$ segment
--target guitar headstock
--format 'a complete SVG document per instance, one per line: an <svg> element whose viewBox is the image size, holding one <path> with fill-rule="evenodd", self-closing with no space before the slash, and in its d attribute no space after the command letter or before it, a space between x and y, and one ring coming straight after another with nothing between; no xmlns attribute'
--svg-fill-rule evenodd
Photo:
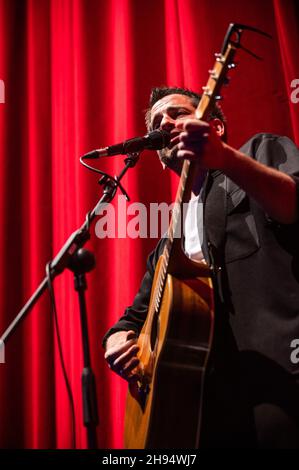
<svg viewBox="0 0 299 470"><path fill-rule="evenodd" d="M196 109L196 117L202 120L206 120L209 113L213 107L215 102L222 99L221 92L222 86L228 84L229 80L227 75L229 70L236 67L234 60L237 48L241 48L258 59L262 59L241 45L241 37L243 30L249 30L267 37L271 38L270 35L256 28L240 24L231 23L226 33L222 47L221 52L215 54L216 60L213 67L209 72L209 78L207 84L203 88L203 92L202 97Z"/></svg>
<svg viewBox="0 0 299 470"><path fill-rule="evenodd" d="M236 51L236 46L228 42L228 44L224 54L220 53L215 54L216 59L213 68L209 72L209 78L207 84L203 88L203 94L196 110L196 117L202 120L206 120L209 113L214 104L214 102L222 99L221 92L222 86L228 84L229 79L227 75L228 71L236 66L234 62L234 58Z"/></svg>

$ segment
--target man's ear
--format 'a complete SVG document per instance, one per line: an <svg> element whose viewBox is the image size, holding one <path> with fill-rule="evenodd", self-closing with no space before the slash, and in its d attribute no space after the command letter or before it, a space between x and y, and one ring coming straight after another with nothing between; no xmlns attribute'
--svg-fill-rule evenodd
<svg viewBox="0 0 299 470"><path fill-rule="evenodd" d="M224 135L225 131L224 123L218 118L214 118L209 121L211 125L215 130L218 136L221 137Z"/></svg>

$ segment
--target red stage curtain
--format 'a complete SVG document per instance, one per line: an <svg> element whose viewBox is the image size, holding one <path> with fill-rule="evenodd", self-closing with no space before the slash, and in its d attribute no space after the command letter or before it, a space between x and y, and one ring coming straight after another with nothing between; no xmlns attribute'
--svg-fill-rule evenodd
<svg viewBox="0 0 299 470"><path fill-rule="evenodd" d="M250 33L244 34L244 44L264 58L260 63L240 50L238 59L239 64L226 91L223 108L228 118L230 144L238 146L253 134L263 131L285 134L299 142L299 104L291 101L291 81L299 77L297 54L299 28L297 0L253 0L249 2L206 0L24 0L0 0L0 78L5 86L5 103L0 103L0 217L2 228L0 235L0 277L1 335L45 275L45 265L57 252L70 233L83 223L86 212L94 206L101 193L97 177L79 165L79 156L92 149L145 133L143 114L151 87L162 84L184 86L199 90L206 80L229 23L236 22L252 25L270 33L272 40ZM0 447L53 448L71 447L71 414L57 350L57 343L47 291L6 345L6 364L0 364ZM104 333L132 301L143 273L146 256L158 240L135 238L97 239L93 226L89 245L98 259L96 268L88 277L87 301L92 363L95 371L100 422L98 434L100 448L122 447L122 430L126 384L110 372L105 363L100 343ZM85 448L87 444L82 420L81 387L82 355L78 306L71 273L65 272L55 280L59 323L66 366L75 402L77 448ZM122 180L133 201L149 202L173 201L177 182L167 171L163 173L153 153L145 152L138 165ZM123 167L123 158L118 157L101 161L101 168L115 174Z"/></svg>

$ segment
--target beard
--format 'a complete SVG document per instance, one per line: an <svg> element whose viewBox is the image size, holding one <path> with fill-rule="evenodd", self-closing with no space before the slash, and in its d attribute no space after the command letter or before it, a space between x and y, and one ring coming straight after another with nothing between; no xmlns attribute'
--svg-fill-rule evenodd
<svg viewBox="0 0 299 470"><path fill-rule="evenodd" d="M183 160L179 159L178 160L177 154L178 150L177 145L170 149L166 147L158 151L159 158L162 163L168 168L172 170L179 175L180 175L182 170L183 164Z"/></svg>

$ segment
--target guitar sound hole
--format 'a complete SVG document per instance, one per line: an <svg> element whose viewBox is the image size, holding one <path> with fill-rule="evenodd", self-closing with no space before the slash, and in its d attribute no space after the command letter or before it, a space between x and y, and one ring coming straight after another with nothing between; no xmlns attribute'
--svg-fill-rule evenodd
<svg viewBox="0 0 299 470"><path fill-rule="evenodd" d="M156 346L156 344L158 337L158 323L159 319L158 314L159 313L155 312L152 324L150 340L151 350L154 351Z"/></svg>

